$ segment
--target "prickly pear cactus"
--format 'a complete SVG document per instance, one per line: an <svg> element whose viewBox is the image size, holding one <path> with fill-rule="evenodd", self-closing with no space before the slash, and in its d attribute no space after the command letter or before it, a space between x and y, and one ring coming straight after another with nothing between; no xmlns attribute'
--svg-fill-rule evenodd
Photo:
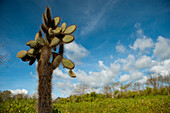
<svg viewBox="0 0 170 113"><path fill-rule="evenodd" d="M62 19L58 16L52 19L51 14L50 8L48 7L47 7L44 15L44 12L43 15L43 23L41 26L41 30L38 31L35 36L35 40L30 40L25 44L31 48L28 51L22 50L18 52L17 57L21 59L21 60L25 62L29 62L29 65L32 65L37 59L38 63L37 70L39 77L39 81L38 92L39 96L38 101L38 112L41 113L50 113L51 111L51 85L52 73L61 63L63 66L63 68L65 68L69 69L68 73L71 77L75 78L76 76L72 70L73 70L75 66L73 62L71 60L64 58L63 54L64 52L64 44L67 44L72 42L76 38L71 34L76 30L77 26L76 25L72 25L68 27L67 27L66 23L62 23L60 27L59 25L61 20ZM45 35L43 39L42 32L43 31ZM57 53L56 51L59 46L59 50ZM52 57L52 61L50 61L51 55Z"/></svg>

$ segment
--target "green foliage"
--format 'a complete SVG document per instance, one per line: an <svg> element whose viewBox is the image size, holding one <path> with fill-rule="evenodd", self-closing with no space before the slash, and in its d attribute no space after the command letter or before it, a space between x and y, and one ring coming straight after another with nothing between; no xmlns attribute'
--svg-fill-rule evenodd
<svg viewBox="0 0 170 113"><path fill-rule="evenodd" d="M26 100L19 98L21 99L12 100L14 99L6 100L5 102L1 102L0 105L0 113L36 113L36 100L34 99L26 99Z"/></svg>
<svg viewBox="0 0 170 113"><path fill-rule="evenodd" d="M132 98L124 99L116 99L108 98L104 99L101 101L86 102L83 101L78 103L74 103L68 102L64 104L58 103L54 103L54 108L57 108L64 112L75 113L127 113L125 112L130 113L134 112L141 113L156 113L165 113L169 112L169 100L170 96L162 96L158 95L156 96L138 97L139 98L130 99ZM78 99L80 97L79 95Z"/></svg>
<svg viewBox="0 0 170 113"><path fill-rule="evenodd" d="M147 113L157 113L161 112L162 113L166 113L169 111L170 95L163 95L167 89L163 88L159 90L156 91L161 92L162 92L162 95L158 95L154 96L151 91L151 95L145 96L140 96L141 92L133 91L123 92L119 94L123 97L118 98L120 99L113 98L109 98L108 99L106 95L100 93L100 94L93 92L89 94L85 94L81 96L75 95L73 95L68 98L59 98L59 100L53 102L53 113L111 113L124 113L128 112ZM12 97L10 91L3 91L5 92L0 92L0 97L1 99L6 98L6 100L2 101L0 101L0 113L17 113L21 112L22 113L36 113L37 102L37 98L32 98L24 97L24 95L20 94L16 95ZM2 96L2 94L6 94L7 98Z"/></svg>

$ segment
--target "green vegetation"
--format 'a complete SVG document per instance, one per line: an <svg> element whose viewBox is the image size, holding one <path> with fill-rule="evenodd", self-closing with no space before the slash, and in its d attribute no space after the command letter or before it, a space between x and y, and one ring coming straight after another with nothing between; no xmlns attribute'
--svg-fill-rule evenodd
<svg viewBox="0 0 170 113"><path fill-rule="evenodd" d="M170 104L169 106L170 100L169 101L170 97L169 95L158 95L154 96L152 95L148 96L144 96L133 98L126 98L128 99L123 98L119 99L107 98L100 94L96 94L97 98L88 96L86 96L90 94L86 94L82 97L87 99L85 100L87 101L81 101L81 97L79 96L73 96L70 98L63 98L58 101L58 103L54 102L53 105L53 112L56 113L60 112L63 113L67 112L68 113L123 113L127 112L132 113L168 113L170 110ZM19 98L15 100L12 98L0 103L0 112L3 113L37 113L36 109L37 101L36 99L28 98L27 99ZM75 100L74 102L70 99L74 99Z"/></svg>
<svg viewBox="0 0 170 113"><path fill-rule="evenodd" d="M54 109L58 108L59 109L62 111L66 112L75 113L123 113L127 112L132 113L168 113L170 110L168 107L170 107L169 105L170 101L169 100L170 96L164 95L162 96L158 95L156 96L151 96L141 97L130 99L132 98L124 99L116 99L108 98L101 100L96 99L95 101L91 102L84 102L74 103L68 102L61 104L55 103L54 105Z"/></svg>

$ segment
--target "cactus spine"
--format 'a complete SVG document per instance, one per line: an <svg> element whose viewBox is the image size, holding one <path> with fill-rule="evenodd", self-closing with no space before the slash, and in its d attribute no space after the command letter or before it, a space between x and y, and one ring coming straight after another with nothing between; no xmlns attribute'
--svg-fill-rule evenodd
<svg viewBox="0 0 170 113"><path fill-rule="evenodd" d="M35 40L28 41L26 45L30 46L30 49L27 51L23 50L19 52L18 52L17 56L19 59L20 57L23 62L29 61L29 65L32 65L37 59L38 64L37 69L39 79L38 88L38 113L51 113L52 111L52 99L51 95L52 89L52 82L51 84L53 70L55 70L61 63L62 62L63 67L69 69L69 75L74 78L76 76L72 70L75 66L73 62L71 60L64 58L63 54L64 52L64 44L70 43L76 38L71 34L77 29L76 25L72 25L68 27L67 28L66 23L63 23L60 27L58 26L61 20L58 16L53 19L51 17L51 12L49 7L47 7L46 10L45 15L43 12L43 20L44 24L41 25L41 30L36 34L35 39ZM59 46L59 50L58 52L52 52L52 48L55 51L58 46ZM42 38L42 30L45 34L45 38ZM50 61L51 55L52 57L52 61Z"/></svg>

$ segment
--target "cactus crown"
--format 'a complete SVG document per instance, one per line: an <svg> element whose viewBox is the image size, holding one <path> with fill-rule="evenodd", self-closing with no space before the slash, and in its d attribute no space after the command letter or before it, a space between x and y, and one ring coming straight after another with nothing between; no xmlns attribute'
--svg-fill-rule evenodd
<svg viewBox="0 0 170 113"><path fill-rule="evenodd" d="M59 50L58 54L57 52L52 52L52 50L51 51L51 55L48 56L51 56L52 54L53 58L51 64L53 67L53 69L56 69L60 64L61 61L63 66L63 67L69 69L69 75L72 77L76 77L72 70L75 66L73 62L70 60L63 57L64 48L64 44L67 44L72 42L76 38L72 35L71 34L76 30L77 26L76 25L72 25L68 27L67 26L65 22L60 26L59 25L61 18L58 16L53 19L51 17L51 12L49 7L47 7L44 15L44 12L43 15L43 24L41 24L41 28L42 30L43 31L39 30L37 34L35 36L35 40L33 40L29 41L25 44L31 47L30 48L28 51L22 50L19 52L18 52L17 56L19 59L20 57L23 62L29 61L29 65L32 65L36 60L36 58L39 62L42 51L43 46L47 46L52 49L55 51L56 51L57 46L59 46ZM45 38L42 37L42 31L46 34L45 35Z"/></svg>

